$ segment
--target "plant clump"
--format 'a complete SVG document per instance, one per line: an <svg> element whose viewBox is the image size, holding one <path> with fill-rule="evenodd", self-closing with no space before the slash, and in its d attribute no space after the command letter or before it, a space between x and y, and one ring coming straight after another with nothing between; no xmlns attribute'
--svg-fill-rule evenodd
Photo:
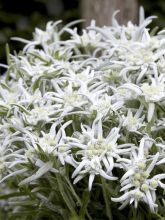
<svg viewBox="0 0 165 220"><path fill-rule="evenodd" d="M7 219L66 219L66 215L71 219L112 219L113 215L118 219L125 219L125 215L146 219L146 210L150 210L150 215L156 215L157 220L165 215L163 210L165 205L163 193L165 189L165 134L165 30L155 33L147 27L155 17L151 16L145 19L143 8L140 8L140 18L139 25L135 25L130 22L126 25L119 25L114 15L112 19L112 26L97 27L94 21L84 30L79 34L77 28L70 28L80 21L75 21L59 29L61 21L48 23L45 30L36 29L31 41L18 38L13 39L25 43L25 47L18 54L8 55L8 65L0 65L7 70L0 78L0 180L1 188L0 200L2 216ZM64 33L69 35L68 40L62 40Z"/></svg>

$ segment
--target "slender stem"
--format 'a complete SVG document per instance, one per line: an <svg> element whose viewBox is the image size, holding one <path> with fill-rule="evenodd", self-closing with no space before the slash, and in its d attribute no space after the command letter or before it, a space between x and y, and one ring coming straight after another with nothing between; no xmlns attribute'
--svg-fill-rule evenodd
<svg viewBox="0 0 165 220"><path fill-rule="evenodd" d="M65 177L64 177L69 186L72 193L76 199L79 204L82 205L82 203L79 197L75 191L71 183L70 182L69 178Z"/></svg>
<svg viewBox="0 0 165 220"><path fill-rule="evenodd" d="M162 111L165 113L165 110L161 105L157 104L157 107Z"/></svg>
<svg viewBox="0 0 165 220"><path fill-rule="evenodd" d="M93 220L93 219L88 212L88 210L86 210L86 216L87 216L89 220Z"/></svg>
<svg viewBox="0 0 165 220"><path fill-rule="evenodd" d="M7 64L10 65L10 49L8 44L6 44L6 54Z"/></svg>
<svg viewBox="0 0 165 220"><path fill-rule="evenodd" d="M129 135L130 135L129 131L127 131L126 136L126 142L130 142L128 141L129 139Z"/></svg>
<svg viewBox="0 0 165 220"><path fill-rule="evenodd" d="M155 213L155 214L158 218L159 220L163 220L165 218L163 217L160 215L159 214L159 213Z"/></svg>
<svg viewBox="0 0 165 220"><path fill-rule="evenodd" d="M104 178L102 176L101 179L102 185L103 195L106 207L106 213L109 220L113 220L111 208L109 199L108 198L106 187L106 182Z"/></svg>
<svg viewBox="0 0 165 220"><path fill-rule="evenodd" d="M57 174L57 181L59 189L60 192L63 198L63 200L64 200L66 205L73 215L76 216L76 212L73 206L72 207L72 203L70 201L69 197L67 195L63 186L63 182L60 175Z"/></svg>
<svg viewBox="0 0 165 220"><path fill-rule="evenodd" d="M80 210L80 215L81 219L85 219L85 215L87 214L87 207L90 200L90 192L86 191L87 192L84 192L82 203L82 206ZM91 219L91 218L88 213L88 218Z"/></svg>
<svg viewBox="0 0 165 220"><path fill-rule="evenodd" d="M137 219L137 209L133 207L133 211L132 209L133 214L133 218L136 219Z"/></svg>

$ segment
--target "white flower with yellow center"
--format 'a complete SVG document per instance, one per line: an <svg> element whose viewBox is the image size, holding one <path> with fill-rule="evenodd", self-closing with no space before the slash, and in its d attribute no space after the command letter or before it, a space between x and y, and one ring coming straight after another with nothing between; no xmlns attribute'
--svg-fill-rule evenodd
<svg viewBox="0 0 165 220"><path fill-rule="evenodd" d="M70 43L71 42L75 44L81 45L83 47L95 47L104 46L104 43L102 41L102 37L100 33L98 33L94 30L84 30L86 29L82 30L82 35L78 35L76 32L78 31L76 30L73 32L71 32L73 36L71 41L70 39ZM90 26L87 28L92 29L95 27L95 21L92 21Z"/></svg>
<svg viewBox="0 0 165 220"><path fill-rule="evenodd" d="M9 89L9 86L5 84L6 83L0 85L0 106L7 107L5 108L10 108L15 104L19 104L20 100L23 99L25 94L24 93L25 89L23 89L21 83L22 83L21 80L19 80L17 85L16 86L13 82L13 84Z"/></svg>
<svg viewBox="0 0 165 220"><path fill-rule="evenodd" d="M49 117L50 113L47 107L43 106L44 107L36 106L35 108L31 110L29 115L25 114L24 113L24 117L23 115L25 121L30 124L35 125L39 122L43 121L48 122L52 120Z"/></svg>
<svg viewBox="0 0 165 220"><path fill-rule="evenodd" d="M128 63L129 61L130 65L144 65L145 63L149 63L154 61L154 55L153 57L154 53L150 50L147 49L149 48L140 48L136 49L135 47L135 50L126 57Z"/></svg>
<svg viewBox="0 0 165 220"><path fill-rule="evenodd" d="M145 97L145 100L148 102L158 102L162 100L163 99L165 99L165 85L164 83L154 84L149 85L148 83L143 83L145 84L142 84L141 88Z"/></svg>
<svg viewBox="0 0 165 220"><path fill-rule="evenodd" d="M147 83L143 83L141 87L142 92L146 102L148 103L148 121L152 121L151 120L154 114L155 110L155 103L158 103L164 100L165 100L165 83L162 81L161 83L161 78L156 79L152 78L152 82L151 84Z"/></svg>
<svg viewBox="0 0 165 220"><path fill-rule="evenodd" d="M108 94L104 93L106 94L102 94L99 96L93 96L93 98L91 97L92 104L91 104L89 109L92 113L96 112L97 116L97 118L104 118L110 114L114 112L117 112L123 105L123 101L116 101L115 103L114 98L113 96L108 96Z"/></svg>
<svg viewBox="0 0 165 220"><path fill-rule="evenodd" d="M57 143L56 142L56 141L52 135L48 133L49 134L45 134L43 131L42 133L43 137L39 138L38 142L40 146L44 152L51 153L54 149L55 151L55 147Z"/></svg>
<svg viewBox="0 0 165 220"><path fill-rule="evenodd" d="M124 100L122 101L128 100L137 99L139 95L140 96L142 93L142 92L139 87L139 86L136 85L131 83L127 83L125 84L121 85L123 86L119 86L116 90L114 87L114 96L118 97L117 98L117 100Z"/></svg>
<svg viewBox="0 0 165 220"><path fill-rule="evenodd" d="M77 167L72 175L73 179L75 177L74 183L76 183L85 176L89 173L89 190L91 190L93 182L95 175L100 175L109 180L114 180L117 178L112 176L112 171L115 165L115 159L117 159L122 155L128 154L131 149L132 144L125 144L117 145L117 141L120 136L119 133L119 128L113 128L109 133L105 139L103 136L103 131L102 124L101 120L95 120L92 125L92 128L87 126L81 126L82 132L76 140L76 138L70 139L70 145L78 150L76 154L81 160L77 159Z"/></svg>
<svg viewBox="0 0 165 220"><path fill-rule="evenodd" d="M60 121L56 121L58 122L53 123L51 127L50 128L49 133L45 133L44 131L41 131L42 137L35 136L31 137L35 139L32 141L34 148L38 151L39 149L40 148L46 153L51 154L57 157L63 165L66 163L66 162L71 164L74 165L74 164L70 156L70 152L71 147L70 145L66 143L66 135L65 128L69 126L72 122L73 121L68 121L62 125ZM61 128L57 129L59 125L60 127ZM39 147L38 149L38 145Z"/></svg>
<svg viewBox="0 0 165 220"><path fill-rule="evenodd" d="M53 92L49 92L45 94L44 98L49 100L52 102L54 102L56 107L58 107L59 111L60 113L61 111L61 117L63 117L69 114L78 113L86 114L88 112L83 111L83 106L87 104L88 103L86 99L85 98L84 99L85 95L83 97L83 93L81 90L81 86L79 89L75 89L72 82L68 82L70 83L66 86L62 88L61 89L57 82L52 82L55 90L57 91ZM76 112L75 110L76 108Z"/></svg>
<svg viewBox="0 0 165 220"><path fill-rule="evenodd" d="M129 96L124 93L124 95L126 99L130 99L130 95L131 94L136 94L134 98L131 99L134 99L144 97L146 104L147 102L148 108L148 113L147 118L149 123L152 119L155 111L155 103L158 103L164 100L165 100L165 84L162 80L161 75L159 78L155 79L156 78L151 78L151 84L147 83L144 83L140 86L136 85L132 83L127 83L123 85L118 88L118 91L130 91L130 92Z"/></svg>
<svg viewBox="0 0 165 220"><path fill-rule="evenodd" d="M124 116L123 114L122 118L121 123L122 121L122 126L126 128L128 131L137 132L138 132L139 129L143 126L144 126L143 122L145 117L144 115L141 117L140 117L142 113L143 109L143 108L142 104L139 109L138 109L134 115L133 116L133 112L129 109L128 110L127 116Z"/></svg>
<svg viewBox="0 0 165 220"><path fill-rule="evenodd" d="M165 174L158 174L154 176L151 173L154 168L155 168L157 161L159 157L159 153L158 153L151 157L147 158L145 155L145 144L147 140L148 142L148 138L142 138L140 142L140 147L136 150L132 150L131 155L131 159L126 159L122 158L117 161L120 161L122 165L124 170L126 171L120 181L122 187L120 191L125 193L120 197L118 198L113 198L111 199L115 202L120 202L123 204L119 207L123 209L126 205L134 203L135 208L137 208L139 202L142 201L148 204L151 210L152 211L153 211L157 208L156 199L156 194L155 192L158 186L165 188L163 183L160 180L165 178Z"/></svg>
<svg viewBox="0 0 165 220"><path fill-rule="evenodd" d="M64 75L63 79L69 80L69 81L73 82L75 86L79 86L84 85L85 87L91 83L93 83L95 74L95 71L89 66L86 67L81 70L79 70L77 66L75 67L72 66L72 68L69 68L68 72L64 73Z"/></svg>

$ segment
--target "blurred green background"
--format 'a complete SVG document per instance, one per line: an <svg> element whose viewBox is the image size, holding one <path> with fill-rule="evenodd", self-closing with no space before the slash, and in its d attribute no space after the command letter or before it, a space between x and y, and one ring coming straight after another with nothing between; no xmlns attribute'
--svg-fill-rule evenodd
<svg viewBox="0 0 165 220"><path fill-rule="evenodd" d="M35 27L44 28L46 23L50 20L54 21L57 20L62 19L64 23L68 23L70 21L80 18L80 0L19 0L0 0L0 63L6 63L5 52L5 44L9 43L11 51L18 50L22 49L23 45L19 43L14 41L10 41L11 37L17 36L28 39L32 39L32 33ZM165 26L165 0L158 0L154 1L148 0L139 0L139 5L143 5L145 9L147 16L152 15L156 15L160 18L154 20L153 26L157 25L161 28Z"/></svg>

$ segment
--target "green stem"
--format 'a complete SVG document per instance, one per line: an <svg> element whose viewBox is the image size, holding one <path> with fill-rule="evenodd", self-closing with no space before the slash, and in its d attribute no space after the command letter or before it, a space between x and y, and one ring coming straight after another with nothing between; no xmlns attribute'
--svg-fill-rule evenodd
<svg viewBox="0 0 165 220"><path fill-rule="evenodd" d="M10 65L10 49L8 44L6 44L6 54L7 64Z"/></svg>
<svg viewBox="0 0 165 220"><path fill-rule="evenodd" d="M72 202L71 204L70 200L67 195L63 186L63 182L60 175L58 173L57 175L57 181L59 189L63 199L64 200L66 205L73 215L73 216L77 216L77 215L73 206L72 207Z"/></svg>
<svg viewBox="0 0 165 220"><path fill-rule="evenodd" d="M135 208L134 207L132 211L133 213L133 219L137 220L135 219L137 219L137 209Z"/></svg>
<svg viewBox="0 0 165 220"><path fill-rule="evenodd" d="M126 136L126 142L130 142L128 141L129 139L129 135L130 135L129 131L127 131Z"/></svg>
<svg viewBox="0 0 165 220"><path fill-rule="evenodd" d="M70 180L66 177L64 177L69 186L70 190L77 201L81 206L82 204L82 203L79 197L75 191L71 183L70 184Z"/></svg>
<svg viewBox="0 0 165 220"><path fill-rule="evenodd" d="M89 214L87 210L87 207L90 200L90 194L87 190L86 192L84 192L82 204L82 206L80 210L80 215L81 219L85 219L85 215L87 215L89 220L93 220L92 219Z"/></svg>
<svg viewBox="0 0 165 220"><path fill-rule="evenodd" d="M76 199L78 204L81 206L82 206L82 203L80 198L77 194L71 182L70 183L69 170L69 166L66 165L65 168L65 175L64 173L63 177L67 183L72 194L75 198Z"/></svg>
<svg viewBox="0 0 165 220"><path fill-rule="evenodd" d="M157 104L157 107L162 111L165 113L165 110L161 105Z"/></svg>
<svg viewBox="0 0 165 220"><path fill-rule="evenodd" d="M103 195L106 207L106 213L109 220L113 220L112 213L110 205L110 202L108 198L106 187L106 182L104 178L102 176L101 179L102 185Z"/></svg>
<svg viewBox="0 0 165 220"><path fill-rule="evenodd" d="M160 220L164 220L164 216L163 218L160 214L159 216L159 213L155 213L155 214L158 218Z"/></svg>

